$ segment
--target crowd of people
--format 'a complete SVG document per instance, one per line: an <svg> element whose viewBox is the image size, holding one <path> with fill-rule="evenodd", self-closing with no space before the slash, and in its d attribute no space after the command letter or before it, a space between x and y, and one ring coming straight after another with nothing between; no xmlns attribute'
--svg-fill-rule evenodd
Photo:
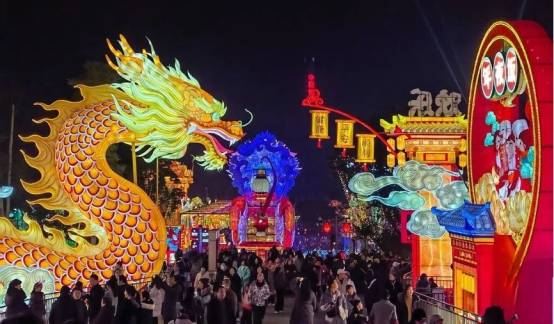
<svg viewBox="0 0 554 324"><path fill-rule="evenodd" d="M82 282L77 282L73 287L63 286L48 315L46 313L44 295L41 291L41 283L35 284L28 306L25 301L27 297L21 288L21 280L12 280L6 293L7 319L2 323L21 323L22 318L26 318L28 323L40 323L46 319L52 324L80 323L109 324L175 323L222 324L262 324L267 312L283 313L285 295L294 293L294 302L290 314L290 324L314 324L318 318L325 323L333 324L396 323L425 323L432 324L443 323L443 319L437 315L425 314L424 310L416 307L417 296L410 284L404 284L401 278L410 271L410 264L395 256L369 252L347 255L341 253L324 257L287 250L270 249L264 260L253 253L230 248L218 255L216 272L208 272L207 267L207 255L193 252L185 254L179 251L175 254L176 262L166 267L146 285L140 285L137 290L133 285L128 283L122 264L118 263L113 271L113 275L104 285L100 284L96 275L91 275L88 288L84 288ZM429 282L426 277L417 284L419 290Z"/></svg>

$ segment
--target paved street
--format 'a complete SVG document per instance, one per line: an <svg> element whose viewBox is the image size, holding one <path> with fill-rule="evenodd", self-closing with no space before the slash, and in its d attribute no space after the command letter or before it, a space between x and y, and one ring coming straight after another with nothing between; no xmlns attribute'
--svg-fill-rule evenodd
<svg viewBox="0 0 554 324"><path fill-rule="evenodd" d="M293 297L287 297L285 300L285 304L284 311L279 314L274 314L274 306L268 306L265 319L264 318L263 324L282 324L289 323L291 310L292 310L294 299Z"/></svg>
<svg viewBox="0 0 554 324"><path fill-rule="evenodd" d="M265 319L264 318L263 324L288 324L290 320L290 315L293 305L294 297L290 296L285 299L285 307L283 312L279 314L274 314L274 306L268 306ZM324 323L321 312L316 313L315 324L320 324Z"/></svg>

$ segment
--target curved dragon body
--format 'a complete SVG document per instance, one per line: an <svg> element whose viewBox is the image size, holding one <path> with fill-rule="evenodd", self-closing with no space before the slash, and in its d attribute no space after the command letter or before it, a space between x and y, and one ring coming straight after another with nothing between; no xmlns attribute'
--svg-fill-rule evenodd
<svg viewBox="0 0 554 324"><path fill-rule="evenodd" d="M111 51L115 56L117 63L107 62L127 81L119 84L90 87L78 85L84 100L77 102L59 100L49 105L38 104L48 111L55 111L59 114L54 118L46 118L35 122L48 124L50 131L49 136L32 135L21 139L37 146L38 154L34 157L24 154L26 162L41 173L40 179L34 183L22 182L28 193L42 196L28 203L40 205L46 209L59 212L42 225L26 216L27 229L17 229L6 217L0 217L0 269L41 268L51 271L58 287L71 284L78 280L87 280L93 272L103 279L108 279L116 262L121 261L129 278L137 280L160 271L166 251L166 235L165 222L158 208L140 188L117 174L109 167L105 156L107 148L112 144L120 142L138 144L137 149L148 162L158 158L178 159L184 155L189 144L196 143L205 146L204 155L195 159L206 169L221 169L226 163L228 150L212 136L217 135L232 143L243 136L241 122L218 120L225 112L225 106L202 90L195 79L181 72L177 61L174 67L164 67L152 48L150 52L135 53L122 36L119 42L122 51L116 49L108 42ZM47 225L54 222L62 223L63 230ZM67 238L76 244L67 245Z"/></svg>

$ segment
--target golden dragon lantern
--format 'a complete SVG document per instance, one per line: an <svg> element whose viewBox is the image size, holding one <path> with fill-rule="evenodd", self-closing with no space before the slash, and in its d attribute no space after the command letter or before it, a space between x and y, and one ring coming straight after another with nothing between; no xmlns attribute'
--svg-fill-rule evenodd
<svg viewBox="0 0 554 324"><path fill-rule="evenodd" d="M58 288L79 281L87 281L93 273L105 281L112 276L112 269L117 262L121 262L130 280L138 280L160 272L166 251L166 224L157 206L142 189L114 172L106 162L106 150L114 143L136 143L139 155L149 162L158 158L179 159L186 153L189 144L201 144L205 153L195 160L206 169L221 170L227 162L227 155L230 151L215 136L232 144L243 136L241 121L222 121L227 107L201 88L197 80L187 73L182 72L178 61L172 66L164 66L150 43L150 51L135 52L124 37L120 36L118 50L108 41L109 50L115 57L115 62L108 58L108 64L125 80L119 84L92 86L78 85L83 99L76 102L58 100L51 104L38 103L44 110L57 112L56 117L42 118L35 123L46 123L51 131L47 136L33 135L22 137L23 141L35 144L38 152L36 156L24 155L25 161L40 172L40 179L35 182L21 181L27 193L41 196L29 203L53 211L59 211L43 225L25 216L26 228L16 228L6 217L0 217L0 281L6 281L15 275L25 283L36 281L36 272L46 271L48 282ZM63 224L62 228L50 226L54 222Z"/></svg>

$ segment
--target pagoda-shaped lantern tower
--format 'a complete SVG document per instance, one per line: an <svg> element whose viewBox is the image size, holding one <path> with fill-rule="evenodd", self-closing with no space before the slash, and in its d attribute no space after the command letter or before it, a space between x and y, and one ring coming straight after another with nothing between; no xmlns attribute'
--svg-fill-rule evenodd
<svg viewBox="0 0 554 324"><path fill-rule="evenodd" d="M410 94L417 95L416 99L410 100L408 104L409 108L408 116L398 115L393 116L391 123L382 119L380 123L386 135L388 144L395 150L387 155L387 165L392 168L397 165L404 165L407 160L414 160L429 165L438 165L448 170L462 174L462 170L467 166L467 141L466 137L468 124L467 120L458 109L462 95L442 89L435 97L436 111L432 108L433 99L430 92L413 89ZM403 242L412 245L412 272L414 284L420 274L425 273L429 276L451 281L452 275L452 256L451 241L447 233L439 239L416 235L409 235L406 231L406 225L411 212L401 211L402 235ZM425 197L426 208L430 208L437 205L437 200L429 193L422 190L421 194ZM453 179L452 175L444 174L444 183L450 183Z"/></svg>

